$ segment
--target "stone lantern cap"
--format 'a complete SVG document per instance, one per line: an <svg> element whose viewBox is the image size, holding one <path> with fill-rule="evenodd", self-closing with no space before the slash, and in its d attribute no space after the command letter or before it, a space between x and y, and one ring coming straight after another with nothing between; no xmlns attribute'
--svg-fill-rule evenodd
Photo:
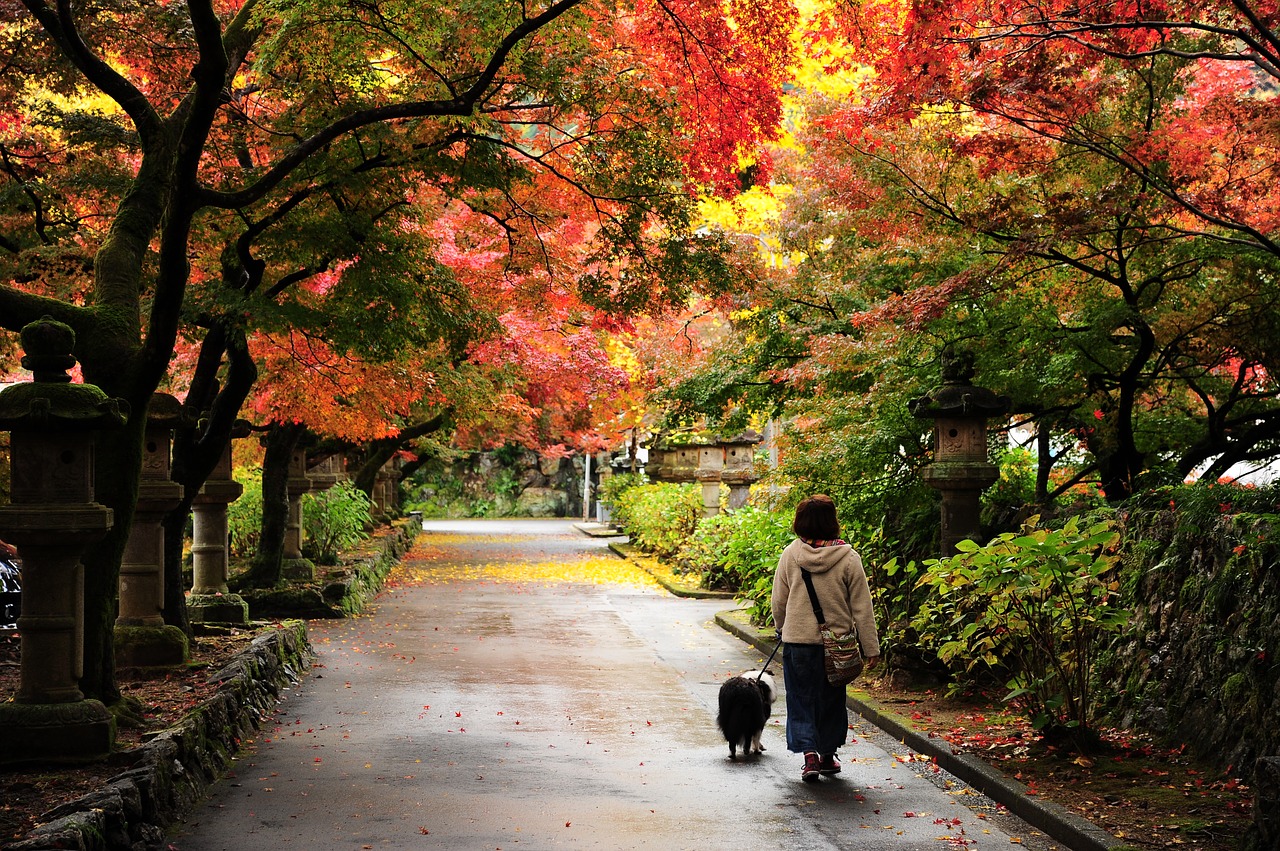
<svg viewBox="0 0 1280 851"><path fill-rule="evenodd" d="M721 442L727 445L754 445L760 443L764 437L753 429L749 428L738 434L730 437L723 438Z"/></svg>
<svg viewBox="0 0 1280 851"><path fill-rule="evenodd" d="M196 425L197 419L195 412L183 405L177 398L170 394L156 391L152 396L149 403L147 415L147 424L149 428L171 430L190 427Z"/></svg>
<svg viewBox="0 0 1280 851"><path fill-rule="evenodd" d="M72 354L76 335L71 327L47 316L24 327L21 334L25 354L21 361L22 366L33 373L33 381L15 384L0 392L0 430L17 431L96 431L122 426L127 418L128 405L123 399L110 398L96 385L72 383L68 371L77 363Z"/></svg>
<svg viewBox="0 0 1280 851"><path fill-rule="evenodd" d="M970 352L947 349L942 354L943 384L925 395L910 401L908 407L912 414L919 418L988 418L1007 413L1011 405L1009 396L999 395L989 389L972 385L972 379L974 375L973 356Z"/></svg>

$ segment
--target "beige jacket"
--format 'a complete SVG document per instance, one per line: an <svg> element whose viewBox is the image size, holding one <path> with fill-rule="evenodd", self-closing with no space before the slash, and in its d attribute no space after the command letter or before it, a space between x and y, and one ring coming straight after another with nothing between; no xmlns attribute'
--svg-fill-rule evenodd
<svg viewBox="0 0 1280 851"><path fill-rule="evenodd" d="M772 588L772 611L775 625L786 643L821 644L821 636L801 572L802 568L809 571L828 627L838 634L847 634L856 622L860 644L864 657L880 656L878 635L867 578L859 555L847 544L817 548L797 539L785 548L780 557Z"/></svg>

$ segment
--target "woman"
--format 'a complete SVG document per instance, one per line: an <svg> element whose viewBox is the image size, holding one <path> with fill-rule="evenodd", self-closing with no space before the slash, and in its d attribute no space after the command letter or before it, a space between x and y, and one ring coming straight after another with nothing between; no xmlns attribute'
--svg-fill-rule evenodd
<svg viewBox="0 0 1280 851"><path fill-rule="evenodd" d="M860 556L841 539L834 501L829 496L818 494L803 500L796 509L792 528L798 539L787 546L780 557L772 588L772 614L783 643L783 669L787 709L786 737L789 751L804 754L803 781L815 782L823 775L837 775L841 770L836 751L845 743L848 726L845 688L828 683L824 666L822 637L801 570L809 572L828 627L841 634L857 629L861 650L868 668L879 662L880 650L869 587Z"/></svg>

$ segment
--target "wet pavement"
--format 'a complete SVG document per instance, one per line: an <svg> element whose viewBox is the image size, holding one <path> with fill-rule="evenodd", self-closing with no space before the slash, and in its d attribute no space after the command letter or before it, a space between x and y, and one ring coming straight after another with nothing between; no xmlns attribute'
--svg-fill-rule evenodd
<svg viewBox="0 0 1280 851"><path fill-rule="evenodd" d="M761 665L763 656L713 623L727 601L676 598L567 521L428 521L426 533L368 614L352 620L311 622L309 630L320 661L205 804L200 804L170 841L178 851L280 847L339 849L657 848L662 849L930 849L1054 848L1025 826L874 729L855 723L841 777L807 785L799 780L801 758L786 751L782 725L786 704L780 695L758 759L731 761L715 723L717 690L724 678ZM771 666L781 691L780 663Z"/></svg>

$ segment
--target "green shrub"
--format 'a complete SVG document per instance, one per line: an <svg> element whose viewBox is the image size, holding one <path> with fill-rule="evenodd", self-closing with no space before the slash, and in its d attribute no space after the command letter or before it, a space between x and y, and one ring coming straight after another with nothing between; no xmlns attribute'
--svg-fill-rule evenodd
<svg viewBox="0 0 1280 851"><path fill-rule="evenodd" d="M1117 605L1119 584L1115 577L1119 536L1108 519L1081 530L1079 518L1072 518L1060 529L1037 528L1039 517L1029 520L1021 533L1005 533L983 548L968 540L960 543L961 552L951 558L927 561L920 583L934 593L920 607L914 622L923 641L932 642L939 657L967 674L980 669L1008 673L1006 700L1021 710L1045 735L1067 733L1079 748L1087 745L1092 710L1091 671L1104 634L1120 631L1130 614Z"/></svg>
<svg viewBox="0 0 1280 851"><path fill-rule="evenodd" d="M305 545L313 559L324 564L336 564L339 551L350 547L367 537L366 528L371 525L371 500L349 481L343 481L323 491L306 493L302 497L303 530L305 534Z"/></svg>
<svg viewBox="0 0 1280 851"><path fill-rule="evenodd" d="M623 491L614 507L614 519L627 530L633 544L641 549L663 558L671 559L675 557L684 541L692 535L701 516L701 491L697 485L680 485L664 483L633 486Z"/></svg>
<svg viewBox="0 0 1280 851"><path fill-rule="evenodd" d="M766 627L771 621L770 602L772 582L780 552L791 541L790 515L753 506L746 507L701 520L694 534L681 549L678 558L684 569L702 574L702 585L709 588L725 588L735 591L738 597L746 602L753 622Z"/></svg>
<svg viewBox="0 0 1280 851"><path fill-rule="evenodd" d="M646 478L643 473L619 473L602 478L597 490L597 497L600 502L609 508L612 513L616 513L622 495L628 490L646 483Z"/></svg>
<svg viewBox="0 0 1280 851"><path fill-rule="evenodd" d="M234 470L233 478L244 487L242 495L228 506L228 521L231 558L248 558L256 553L261 530L262 518L262 486L260 468Z"/></svg>

